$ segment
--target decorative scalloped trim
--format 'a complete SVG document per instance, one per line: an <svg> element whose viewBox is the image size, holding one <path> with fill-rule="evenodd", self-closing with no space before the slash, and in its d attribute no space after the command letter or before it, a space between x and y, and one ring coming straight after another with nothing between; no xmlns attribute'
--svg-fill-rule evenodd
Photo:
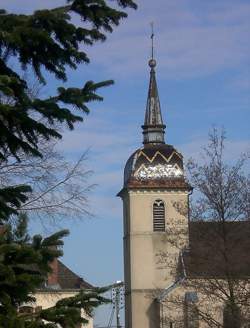
<svg viewBox="0 0 250 328"><path fill-rule="evenodd" d="M174 155L175 153L181 160L182 158L182 157L177 151L173 151L169 157L168 158L163 155L159 150L157 150L153 157L151 159L141 150L139 153L137 158L139 158L141 154L142 155L151 163L153 162L157 155L160 155L168 164L169 162Z"/></svg>

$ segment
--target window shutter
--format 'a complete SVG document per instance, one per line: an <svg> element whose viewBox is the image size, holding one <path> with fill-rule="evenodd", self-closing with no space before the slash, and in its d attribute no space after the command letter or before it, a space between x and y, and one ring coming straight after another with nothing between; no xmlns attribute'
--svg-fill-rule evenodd
<svg viewBox="0 0 250 328"><path fill-rule="evenodd" d="M164 202L161 200L156 200L153 205L153 231L157 232L158 231L165 231L165 209Z"/></svg>

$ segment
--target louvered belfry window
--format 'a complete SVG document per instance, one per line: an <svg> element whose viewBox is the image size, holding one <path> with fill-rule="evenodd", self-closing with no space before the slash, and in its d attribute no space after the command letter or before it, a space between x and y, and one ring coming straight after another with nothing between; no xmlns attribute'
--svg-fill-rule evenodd
<svg viewBox="0 0 250 328"><path fill-rule="evenodd" d="M165 231L165 209L164 202L161 200L156 200L153 205L153 231L157 232L158 231Z"/></svg>

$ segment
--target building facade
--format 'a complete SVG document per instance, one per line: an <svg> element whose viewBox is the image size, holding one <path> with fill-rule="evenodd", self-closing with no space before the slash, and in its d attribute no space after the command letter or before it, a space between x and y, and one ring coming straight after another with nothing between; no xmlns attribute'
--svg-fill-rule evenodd
<svg viewBox="0 0 250 328"><path fill-rule="evenodd" d="M30 313L38 312L44 309L50 308L56 305L59 300L66 298L74 297L81 289L90 290L94 287L93 286L80 277L66 266L66 265L56 258L50 265L51 265L52 272L48 276L46 283L34 292L35 301L29 304L25 304L20 307L19 312ZM88 316L82 309L81 311L81 315L84 319L89 320L87 324L78 325L78 326L74 328L93 328L93 318Z"/></svg>
<svg viewBox="0 0 250 328"><path fill-rule="evenodd" d="M214 254L219 246L217 238L212 235L214 231L218 231L221 227L214 229L213 222L189 222L189 196L193 191L185 177L182 154L171 145L165 142L164 136L166 127L163 122L155 74L156 61L152 58L149 62L150 72L150 78L143 132L143 146L132 154L125 165L123 189L118 194L123 200L125 296L125 328L175 328L179 327L194 328L211 327L211 321L200 320L200 313L210 312L218 324L212 327L225 327L229 328L250 327L246 321L243 325L230 325L225 323L231 321L225 319L226 308L222 297L208 297L205 292L206 282L214 281L226 283L224 269L215 264ZM250 223L237 226L233 223L227 225L228 233L232 233L232 239L250 240ZM237 254L233 260L233 267L237 267L236 277L250 276L250 261L241 261L237 264ZM206 237L205 241L212 241L212 246L204 243L204 232L210 232L210 236ZM249 284L244 280L242 286L249 291ZM206 254L209 248L209 254L205 260L199 256ZM249 241L242 251L250 250ZM217 263L222 263L220 258Z"/></svg>
<svg viewBox="0 0 250 328"><path fill-rule="evenodd" d="M172 145L165 143L164 136L166 126L163 123L155 74L156 61L152 58L149 62L150 70L150 79L144 125L142 126L143 132L143 147L135 151L127 161L124 174L124 187L119 194L123 200L124 222L124 254L126 301L126 328L138 327L151 328L156 327L159 323L159 303L154 300L159 290L163 290L168 285L175 281L175 272L179 259L179 250L187 245L188 225L188 211L179 212L177 207L179 203L186 209L188 205L188 199L191 188L185 179L183 169L183 157ZM166 238L166 230L172 238ZM173 237L178 235L178 238Z"/></svg>

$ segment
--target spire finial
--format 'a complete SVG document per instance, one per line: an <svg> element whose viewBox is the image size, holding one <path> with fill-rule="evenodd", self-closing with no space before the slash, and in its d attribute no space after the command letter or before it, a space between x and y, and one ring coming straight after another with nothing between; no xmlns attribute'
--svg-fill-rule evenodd
<svg viewBox="0 0 250 328"><path fill-rule="evenodd" d="M153 21L150 23L151 27L151 59L154 59L154 23Z"/></svg>
<svg viewBox="0 0 250 328"><path fill-rule="evenodd" d="M149 65L151 68L152 70L156 65L156 60L154 58L154 22L152 22L150 23L151 29L151 59L149 61Z"/></svg>
<svg viewBox="0 0 250 328"><path fill-rule="evenodd" d="M150 72L150 78L148 94L144 124L142 127L143 131L143 142L146 146L146 144L165 144L164 138L165 128L166 127L163 123L161 112L160 103L157 86L156 79L156 75L155 71L156 61L154 58L154 26L152 21L151 26L151 58L149 61L149 65L151 69Z"/></svg>

